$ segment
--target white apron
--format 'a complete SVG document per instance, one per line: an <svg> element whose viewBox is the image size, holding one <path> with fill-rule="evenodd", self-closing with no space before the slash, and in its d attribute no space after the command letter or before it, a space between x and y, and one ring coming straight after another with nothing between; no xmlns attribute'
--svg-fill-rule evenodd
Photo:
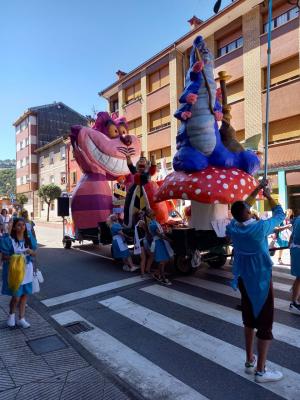
<svg viewBox="0 0 300 400"><path fill-rule="evenodd" d="M27 264L26 259L26 251L25 244L24 242L20 243L17 242L13 239L11 239L15 254L20 254L24 256L25 260L25 273L24 278L21 284L22 285L29 283L31 283L33 280L33 265L31 261L30 260Z"/></svg>

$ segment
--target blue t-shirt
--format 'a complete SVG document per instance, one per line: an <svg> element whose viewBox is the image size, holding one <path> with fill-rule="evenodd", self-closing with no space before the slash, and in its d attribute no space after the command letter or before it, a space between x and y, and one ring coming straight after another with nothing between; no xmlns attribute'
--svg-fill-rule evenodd
<svg viewBox="0 0 300 400"><path fill-rule="evenodd" d="M113 223L111 227L111 231L112 235L113 236L117 235L121 230L122 232L122 227L120 223Z"/></svg>

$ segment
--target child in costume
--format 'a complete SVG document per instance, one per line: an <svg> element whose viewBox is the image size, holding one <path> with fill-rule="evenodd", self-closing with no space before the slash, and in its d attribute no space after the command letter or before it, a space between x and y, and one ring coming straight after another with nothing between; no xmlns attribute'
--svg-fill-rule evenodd
<svg viewBox="0 0 300 400"><path fill-rule="evenodd" d="M2 277L3 281L2 290L2 294L11 296L11 299L9 307L9 316L6 324L10 327L15 327L16 323L15 313L18 304L19 307L19 319L16 324L23 328L29 328L30 324L25 320L25 313L27 298L28 295L32 293L33 269L32 258L36 254L37 244L35 239L31 233L27 231L26 224L22 218L15 218L13 222L10 235L6 234L0 239L0 248L3 260L3 266ZM18 261L23 261L23 265L18 267L24 268L22 277L23 279L14 291L10 286L10 268L12 268L12 255L22 255L23 259Z"/></svg>
<svg viewBox="0 0 300 400"><path fill-rule="evenodd" d="M293 227L290 242L291 269L291 273L295 278L295 280L292 289L292 301L289 308L292 313L300 314L300 210L295 211L295 216L292 221L292 225Z"/></svg>
<svg viewBox="0 0 300 400"><path fill-rule="evenodd" d="M133 264L129 251L128 247L125 240L125 236L122 225L119 223L118 218L116 214L113 214L109 217L108 224L110 227L113 240L112 243L112 247L113 257L116 259L122 259L124 263L123 270L132 272L138 269Z"/></svg>
<svg viewBox="0 0 300 400"><path fill-rule="evenodd" d="M265 370L266 358L270 342L273 337L272 330L274 307L274 297L272 281L272 261L270 257L268 245L268 237L284 219L285 215L281 206L274 201L267 186L267 181L263 180L246 201L236 201L231 208L233 219L227 227L226 234L233 242L234 252L233 271L235 289L239 285L242 301L242 314L245 332L246 354L245 373L255 375L255 381L259 383L278 381L284 376L280 371ZM262 188L264 191L264 195L269 202L272 210L272 217L266 220L257 220L252 217L250 207L255 201L257 195ZM258 359L256 360L253 352L254 342L254 329L257 329L258 349Z"/></svg>
<svg viewBox="0 0 300 400"><path fill-rule="evenodd" d="M136 214L136 221L134 235L134 254L140 255L141 261L140 265L141 269L141 276L144 277L145 273L150 273L151 266L153 262L153 256L150 250L151 245L150 244L148 227L145 218L145 213L142 211Z"/></svg>
<svg viewBox="0 0 300 400"><path fill-rule="evenodd" d="M114 184L113 191L113 213L118 214L121 219L123 219L124 207L126 195L126 187L125 183L126 179L125 176L121 176L117 178L117 182L118 183Z"/></svg>
<svg viewBox="0 0 300 400"><path fill-rule="evenodd" d="M167 285L171 285L171 282L166 278L165 273L165 267L167 263L174 257L174 253L169 243L169 239L165 236L161 225L157 222L155 214L152 210L147 210L147 215L150 219L149 230L153 238L151 246L151 252L153 253L155 262L159 263L159 272L157 276L156 273L153 277L162 283Z"/></svg>

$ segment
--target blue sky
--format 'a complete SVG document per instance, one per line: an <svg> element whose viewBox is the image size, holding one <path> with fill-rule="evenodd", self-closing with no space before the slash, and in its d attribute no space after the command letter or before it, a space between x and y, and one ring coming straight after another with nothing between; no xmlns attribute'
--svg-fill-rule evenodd
<svg viewBox="0 0 300 400"><path fill-rule="evenodd" d="M129 71L168 45L189 30L187 20L194 15L206 20L211 14L215 0L113 0L11 0L1 2L0 25L0 140L0 159L15 158L15 136L12 124L28 107L61 101L83 114L91 114L94 107L98 110L106 108L104 101L96 94L115 80L115 73L118 69ZM231 2L223 0L223 7Z"/></svg>

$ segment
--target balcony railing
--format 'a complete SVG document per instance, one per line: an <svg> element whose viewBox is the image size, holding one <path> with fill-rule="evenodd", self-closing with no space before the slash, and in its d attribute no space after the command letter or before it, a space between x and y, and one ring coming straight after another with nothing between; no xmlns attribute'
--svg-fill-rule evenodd
<svg viewBox="0 0 300 400"><path fill-rule="evenodd" d="M149 133L150 134L152 134L158 131L162 130L171 126L171 123L169 122L166 123L161 125L153 128L150 128Z"/></svg>

